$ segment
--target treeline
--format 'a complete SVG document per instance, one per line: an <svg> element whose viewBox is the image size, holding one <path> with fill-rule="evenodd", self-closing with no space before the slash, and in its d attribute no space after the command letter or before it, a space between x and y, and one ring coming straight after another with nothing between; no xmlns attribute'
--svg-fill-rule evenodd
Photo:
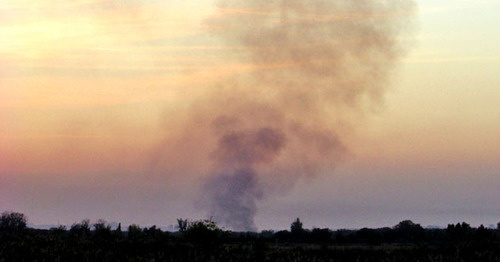
<svg viewBox="0 0 500 262"><path fill-rule="evenodd" d="M0 218L0 261L169 261L322 261L447 261L500 261L500 222L496 230L482 226L475 228L466 223L451 224L445 229L427 229L409 220L402 221L393 227L372 229L364 228L357 230L332 230L325 228L304 229L298 217L291 225L290 230L253 232L233 232L222 229L212 220L190 221L186 219L178 219L178 232L163 231L155 226L142 228L137 225L131 225L123 229L120 223L115 229L103 219L91 224L89 220L84 220L69 227L61 226L48 229L35 229L27 227L27 219L22 213L6 212Z"/></svg>
<svg viewBox="0 0 500 262"><path fill-rule="evenodd" d="M477 228L473 228L468 224L464 222L455 224L449 224L446 229L441 229L437 228L427 229L409 220L402 221L393 227L387 227L374 229L368 228L364 228L356 230L350 230L342 229L334 231L327 228L315 228L311 230L307 230L303 229L299 218L292 223L290 232L289 230L275 232L271 231L264 231L259 235L282 241L317 242L328 242L338 244L366 244L370 245L391 244L418 244L425 243L438 244L442 243L479 242L497 241L500 240L500 223L497 229L491 229L487 228L482 225Z"/></svg>

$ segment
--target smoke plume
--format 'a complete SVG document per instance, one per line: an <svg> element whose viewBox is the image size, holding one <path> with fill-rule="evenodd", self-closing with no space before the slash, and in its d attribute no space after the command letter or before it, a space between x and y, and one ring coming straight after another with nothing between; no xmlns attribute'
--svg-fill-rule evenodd
<svg viewBox="0 0 500 262"><path fill-rule="evenodd" d="M228 55L228 59L236 59L246 70L215 85L192 107L186 130L193 136L185 142L192 146L191 152L197 148L206 153L208 165L199 160L198 165L210 168L203 187L209 215L225 226L235 230L255 230L254 218L256 214L258 201L272 194L287 191L300 177L313 176L322 170L331 170L346 150L343 142L366 111L379 104L387 86L389 73L394 64L404 53L404 41L398 39L408 23L414 6L413 0L386 0L382 1L354 0L256 0L252 1L234 0L223 0L218 3L218 11L205 22L213 35L238 51ZM195 153L186 157L194 160Z"/></svg>
<svg viewBox="0 0 500 262"><path fill-rule="evenodd" d="M256 167L260 164L266 164L271 163L279 154L285 145L285 139L284 134L280 130L269 128L260 128L256 130L243 130L239 131L233 130L223 131L219 138L218 147L214 154L220 166L224 168L223 173L210 177L206 184L205 189L210 197L210 211L217 221L236 229L249 231L256 230L253 219L256 213L256 200L261 198L263 193L258 183L256 173Z"/></svg>

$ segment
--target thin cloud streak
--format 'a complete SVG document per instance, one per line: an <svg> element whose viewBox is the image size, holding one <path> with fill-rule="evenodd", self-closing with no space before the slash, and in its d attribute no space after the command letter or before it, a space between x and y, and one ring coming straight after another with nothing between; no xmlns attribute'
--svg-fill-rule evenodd
<svg viewBox="0 0 500 262"><path fill-rule="evenodd" d="M467 62L500 62L500 57L436 57L434 58L412 58L404 59L403 58L402 63L411 64L423 64L442 63L446 63Z"/></svg>

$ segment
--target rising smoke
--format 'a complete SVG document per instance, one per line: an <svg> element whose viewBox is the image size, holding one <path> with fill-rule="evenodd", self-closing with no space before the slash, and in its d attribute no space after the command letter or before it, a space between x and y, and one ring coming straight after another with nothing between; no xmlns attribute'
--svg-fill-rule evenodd
<svg viewBox="0 0 500 262"><path fill-rule="evenodd" d="M273 162L285 145L285 137L281 130L269 128L260 128L256 130L246 129L237 131L235 130L223 131L219 138L218 147L214 155L217 160L219 165L223 168L222 173L209 178L204 189L206 190L210 200L210 211L217 221L237 229L250 231L256 229L253 220L257 209L256 200L262 198L263 192L258 183L256 169L259 164L268 164Z"/></svg>
<svg viewBox="0 0 500 262"><path fill-rule="evenodd" d="M287 191L300 177L313 176L322 170L331 169L346 150L342 141L350 132L364 112L379 104L388 83L389 72L405 50L399 35L405 30L414 7L413 0L312 0L308 1L296 0L223 0L218 3L219 10L206 23L214 36L245 52L234 55L243 64L252 64L251 73L240 74L215 85L200 104L192 107L193 117L187 122L191 127L194 120L199 121L196 128L203 130L207 146L211 148L208 153L212 166L203 187L209 215L225 226L235 230L257 230L254 221L258 201L273 193Z"/></svg>

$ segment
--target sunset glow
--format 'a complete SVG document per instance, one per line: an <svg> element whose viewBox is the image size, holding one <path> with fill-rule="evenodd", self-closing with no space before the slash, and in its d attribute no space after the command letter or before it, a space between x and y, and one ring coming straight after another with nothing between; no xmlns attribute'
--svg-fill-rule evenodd
<svg viewBox="0 0 500 262"><path fill-rule="evenodd" d="M381 4L368 8L339 5L319 13L320 7L268 4L239 1L165 1L119 0L31 1L9 0L0 2L0 210L14 210L25 213L33 224L70 224L85 218L149 225L170 225L179 217L203 218L221 207L207 208L206 200L214 175L241 170L258 174L259 191L253 192L257 207L255 224L259 229L288 227L290 220L298 216L309 225L331 227L388 226L408 217L426 226L466 220L474 224L496 224L500 216L500 44L500 3L496 1L401 1L389 8Z"/></svg>

